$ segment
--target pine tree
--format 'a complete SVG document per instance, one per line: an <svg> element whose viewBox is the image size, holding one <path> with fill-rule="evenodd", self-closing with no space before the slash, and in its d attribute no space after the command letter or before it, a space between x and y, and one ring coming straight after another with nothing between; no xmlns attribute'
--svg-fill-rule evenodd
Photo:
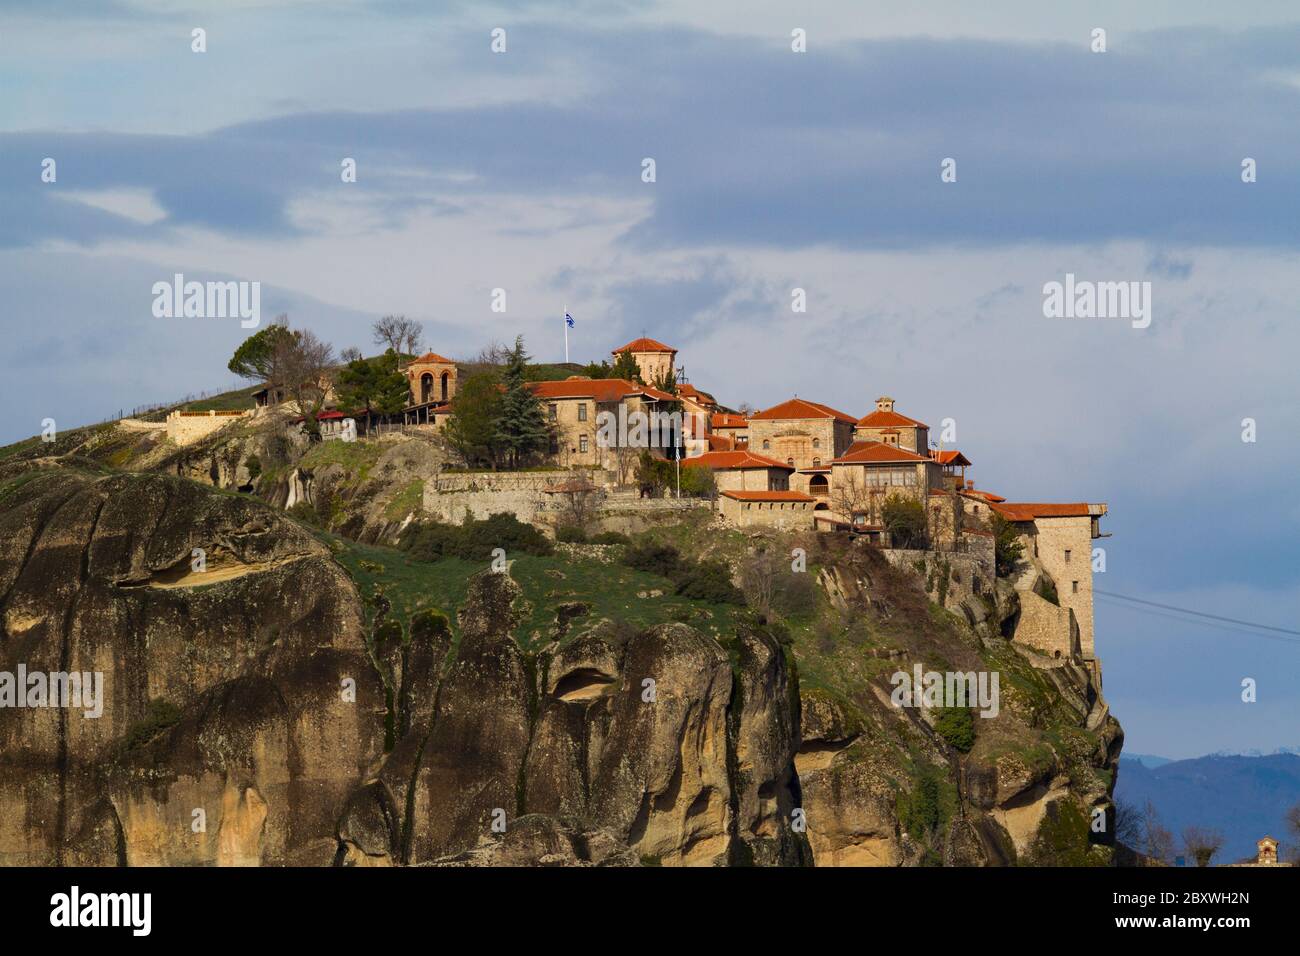
<svg viewBox="0 0 1300 956"><path fill-rule="evenodd" d="M509 353L502 378L504 389L496 431L496 444L509 466L517 469L534 454L546 448L550 440L550 432L541 404L526 386L526 367L529 357L524 350L522 336L518 336L514 347Z"/></svg>
<svg viewBox="0 0 1300 956"><path fill-rule="evenodd" d="M642 379L639 367L632 353L626 351L619 353L609 373L609 377L628 381L634 383L645 384Z"/></svg>

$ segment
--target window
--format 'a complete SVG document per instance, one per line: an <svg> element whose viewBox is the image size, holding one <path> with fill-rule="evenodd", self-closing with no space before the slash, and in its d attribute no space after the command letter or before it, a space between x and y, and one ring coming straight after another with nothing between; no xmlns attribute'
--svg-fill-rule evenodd
<svg viewBox="0 0 1300 956"><path fill-rule="evenodd" d="M793 467L795 463L793 458L789 457L788 459L787 457L787 465Z"/></svg>
<svg viewBox="0 0 1300 956"><path fill-rule="evenodd" d="M1076 580L1072 582L1072 593L1078 593L1079 589L1079 582Z"/></svg>
<svg viewBox="0 0 1300 956"><path fill-rule="evenodd" d="M585 402L578 406L578 421L583 422L588 421L588 407Z"/></svg>
<svg viewBox="0 0 1300 956"><path fill-rule="evenodd" d="M820 439L814 438L812 441L812 445L813 449L820 449Z"/></svg>
<svg viewBox="0 0 1300 956"><path fill-rule="evenodd" d="M558 408L556 404L553 403L548 406L549 421L553 422L557 421L557 414Z"/></svg>
<svg viewBox="0 0 1300 956"><path fill-rule="evenodd" d="M588 450L588 437L585 433L579 436L579 452L585 454Z"/></svg>
<svg viewBox="0 0 1300 956"><path fill-rule="evenodd" d="M821 462L820 458L814 457L812 464L815 469L821 466Z"/></svg>
<svg viewBox="0 0 1300 956"><path fill-rule="evenodd" d="M763 450L770 450L770 440L763 440L762 445Z"/></svg>
<svg viewBox="0 0 1300 956"><path fill-rule="evenodd" d="M1064 559L1066 564L1070 563L1071 557L1071 549L1065 549L1064 554Z"/></svg>

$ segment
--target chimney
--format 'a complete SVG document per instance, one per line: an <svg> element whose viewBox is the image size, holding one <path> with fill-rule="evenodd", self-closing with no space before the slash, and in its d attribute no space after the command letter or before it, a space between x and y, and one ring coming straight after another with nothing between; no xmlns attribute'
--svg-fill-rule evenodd
<svg viewBox="0 0 1300 956"><path fill-rule="evenodd" d="M972 479L967 479L965 483L966 490L973 490L974 486L974 483Z"/></svg>
<svg viewBox="0 0 1300 956"><path fill-rule="evenodd" d="M894 401L893 397L883 396L876 400L876 406L878 411L888 412L892 412L894 408Z"/></svg>

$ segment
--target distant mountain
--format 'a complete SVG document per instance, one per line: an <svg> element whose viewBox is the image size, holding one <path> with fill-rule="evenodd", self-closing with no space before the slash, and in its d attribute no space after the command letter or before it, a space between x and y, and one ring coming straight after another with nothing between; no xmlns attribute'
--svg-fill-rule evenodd
<svg viewBox="0 0 1300 956"><path fill-rule="evenodd" d="M1300 802L1300 756L1292 753L1276 753L1268 756L1214 755L1192 759L1162 762L1152 767L1146 755L1125 755L1121 758L1115 797L1140 809L1150 799L1164 824L1179 842L1183 828L1189 826L1213 827L1223 832L1226 842L1215 863L1232 862L1255 855L1257 839L1268 834L1285 844L1294 842L1284 823L1285 810Z"/></svg>
<svg viewBox="0 0 1300 956"><path fill-rule="evenodd" d="M1132 753L1134 754L1124 753L1123 760L1138 761L1151 770L1169 763L1173 762L1172 758L1167 758L1155 755L1142 754Z"/></svg>

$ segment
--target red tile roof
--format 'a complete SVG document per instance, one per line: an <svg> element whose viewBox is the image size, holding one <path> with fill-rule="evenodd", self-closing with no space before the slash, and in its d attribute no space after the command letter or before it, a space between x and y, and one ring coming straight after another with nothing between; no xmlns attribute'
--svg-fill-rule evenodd
<svg viewBox="0 0 1300 956"><path fill-rule="evenodd" d="M674 401L674 396L652 387L635 384L622 379L593 379L574 376L564 380L528 383L528 387L538 398L549 399L590 398L599 402L615 402L634 395L643 395L661 401Z"/></svg>
<svg viewBox="0 0 1300 956"><path fill-rule="evenodd" d="M941 450L933 453L935 460L944 465L963 465L968 466L972 464L960 451L954 450Z"/></svg>
<svg viewBox="0 0 1300 956"><path fill-rule="evenodd" d="M716 413L711 416L711 426L713 429L726 428L744 428L748 426L748 421L744 416L735 414L723 413Z"/></svg>
<svg viewBox="0 0 1300 956"><path fill-rule="evenodd" d="M713 469L765 469L778 468L792 473L795 469L774 459L745 450L730 450L728 451L713 451L684 460L682 464L707 466Z"/></svg>
<svg viewBox="0 0 1300 956"><path fill-rule="evenodd" d="M1000 503L1006 500L1004 497L991 492L972 489L966 489L959 492L967 496L979 498L990 503Z"/></svg>
<svg viewBox="0 0 1300 956"><path fill-rule="evenodd" d="M1040 518L1073 517L1088 517L1091 513L1089 502L1079 503L993 503L990 507L1011 521L1030 521Z"/></svg>
<svg viewBox="0 0 1300 956"><path fill-rule="evenodd" d="M857 426L880 428L891 427L916 427L929 428L924 423L892 411L883 411L878 409L856 421Z"/></svg>
<svg viewBox="0 0 1300 956"><path fill-rule="evenodd" d="M617 349L613 350L613 354L619 354L625 352L650 352L675 354L677 350L658 341L645 337L636 339Z"/></svg>
<svg viewBox="0 0 1300 956"><path fill-rule="evenodd" d="M768 501L812 502L816 500L813 496L796 491L736 491L728 490L720 492L722 496L730 498L734 500L755 502Z"/></svg>
<svg viewBox="0 0 1300 956"><path fill-rule="evenodd" d="M448 364L455 364L453 360L431 351L411 360L410 365L431 363Z"/></svg>
<svg viewBox="0 0 1300 956"><path fill-rule="evenodd" d="M881 464L927 462L932 460L901 448L876 441L859 441L853 443L842 457L833 460L832 464Z"/></svg>
<svg viewBox="0 0 1300 956"><path fill-rule="evenodd" d="M716 399L710 394L700 390L691 384L686 383L677 385L677 391L678 395L704 405L717 405Z"/></svg>
<svg viewBox="0 0 1300 956"><path fill-rule="evenodd" d="M853 424L855 419L848 414L819 403L811 402L797 397L750 416L750 421L823 418L832 418Z"/></svg>

